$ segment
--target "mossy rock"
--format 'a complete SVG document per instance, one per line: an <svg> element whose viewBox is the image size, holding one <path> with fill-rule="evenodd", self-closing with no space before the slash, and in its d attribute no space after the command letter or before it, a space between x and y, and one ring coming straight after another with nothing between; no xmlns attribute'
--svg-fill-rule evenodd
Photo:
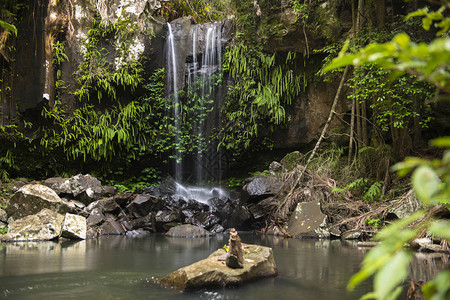
<svg viewBox="0 0 450 300"><path fill-rule="evenodd" d="M304 155L298 151L293 151L295 152L288 153L280 162L285 172L289 172L293 170L298 164L300 164L304 157Z"/></svg>

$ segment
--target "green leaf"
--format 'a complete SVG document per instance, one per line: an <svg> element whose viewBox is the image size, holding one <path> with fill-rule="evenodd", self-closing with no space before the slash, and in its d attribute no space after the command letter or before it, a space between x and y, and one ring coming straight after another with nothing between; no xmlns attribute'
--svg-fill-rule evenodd
<svg viewBox="0 0 450 300"><path fill-rule="evenodd" d="M432 200L433 196L437 194L441 182L435 171L431 167L427 166L421 166L412 174L412 184L415 192L418 198L426 205L431 205L436 204Z"/></svg>
<svg viewBox="0 0 450 300"><path fill-rule="evenodd" d="M430 141L430 145L432 146L444 148L450 148L450 136L444 136L446 137L441 137L434 139Z"/></svg>
<svg viewBox="0 0 450 300"><path fill-rule="evenodd" d="M13 25L1 20L0 21L0 26L7 30L11 31L13 34L17 36L17 28Z"/></svg>
<svg viewBox="0 0 450 300"><path fill-rule="evenodd" d="M392 299L394 293L398 293L397 286L402 283L404 279L408 276L409 270L409 265L412 257L410 253L405 251L399 251L377 272L374 278L374 290L377 295L378 299Z"/></svg>
<svg viewBox="0 0 450 300"><path fill-rule="evenodd" d="M428 229L430 233L434 234L439 237L442 238L449 240L450 240L450 221L448 220L444 221L442 220L438 220L440 221L435 221L430 225L429 229Z"/></svg>

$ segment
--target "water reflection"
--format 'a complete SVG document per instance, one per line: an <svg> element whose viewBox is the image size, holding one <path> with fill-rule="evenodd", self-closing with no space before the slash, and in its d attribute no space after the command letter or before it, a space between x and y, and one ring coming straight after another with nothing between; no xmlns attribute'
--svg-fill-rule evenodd
<svg viewBox="0 0 450 300"><path fill-rule="evenodd" d="M363 284L351 295L345 290L349 278L358 270L367 248L358 249L357 243L325 240L310 240L288 239L242 233L241 238L246 243L262 244L272 247L280 276L254 282L236 289L226 289L202 291L194 293L181 293L145 283L145 278L163 276L179 268L204 258L227 243L228 235L217 235L213 237L196 239L168 238L157 234L140 237L114 236L76 242L48 242L4 243L0 249L0 298L13 299L77 299L81 297L89 299L253 299L261 300L268 299L357 299L370 289L370 283ZM421 263L416 263L411 271L414 278L426 280L434 275L436 265L448 262L448 255L428 256L424 259L416 258Z"/></svg>

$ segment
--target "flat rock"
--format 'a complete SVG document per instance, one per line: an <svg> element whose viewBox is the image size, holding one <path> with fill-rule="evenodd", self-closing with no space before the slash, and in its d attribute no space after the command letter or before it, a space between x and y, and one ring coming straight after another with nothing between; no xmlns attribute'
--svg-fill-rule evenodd
<svg viewBox="0 0 450 300"><path fill-rule="evenodd" d="M21 241L52 240L60 236L64 216L49 209L44 208L39 213L21 218L14 221L13 223L9 224L8 233L1 238L6 241Z"/></svg>
<svg viewBox="0 0 450 300"><path fill-rule="evenodd" d="M247 282L266 277L273 277L278 274L272 250L271 248L257 245L247 245L244 251L244 261L243 268L239 269L233 269L226 266L225 262L221 258L226 254L225 250L220 249L211 254L209 257L193 264L179 269L164 277L153 279L149 279L148 281L161 284L161 285L175 288L182 291L189 290L196 290L211 287L225 287L241 285Z"/></svg>
<svg viewBox="0 0 450 300"><path fill-rule="evenodd" d="M63 214L72 210L51 188L40 184L28 184L21 187L12 197L6 209L6 213L15 220L26 216L35 214L41 211L42 209L47 208L56 212Z"/></svg>
<svg viewBox="0 0 450 300"><path fill-rule="evenodd" d="M291 216L289 221L287 230L293 237L320 238L330 238L330 229L327 222L327 216L323 214L320 208L320 202L303 202L299 203Z"/></svg>
<svg viewBox="0 0 450 300"><path fill-rule="evenodd" d="M165 235L169 237L191 238L204 237L210 236L214 234L200 227L188 224L183 224L185 225L181 225L170 228L169 230Z"/></svg>

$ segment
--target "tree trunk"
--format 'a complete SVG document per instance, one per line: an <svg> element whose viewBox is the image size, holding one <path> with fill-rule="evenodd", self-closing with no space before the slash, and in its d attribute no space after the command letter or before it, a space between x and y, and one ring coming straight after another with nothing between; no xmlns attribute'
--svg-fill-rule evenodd
<svg viewBox="0 0 450 300"><path fill-rule="evenodd" d="M386 0L376 0L375 4L376 6L376 11L377 25L378 29L383 30L385 29L386 8Z"/></svg>
<svg viewBox="0 0 450 300"><path fill-rule="evenodd" d="M353 148L354 130L355 124L354 126L355 116L355 105L356 99L352 99L351 115L350 126L350 133L349 148L348 161L348 165L350 165L351 161L352 154ZM355 148L355 152L357 151Z"/></svg>
<svg viewBox="0 0 450 300"><path fill-rule="evenodd" d="M367 122L367 116L366 105L366 101L364 100L365 101L361 102L361 113L362 138L362 142L363 146L367 146L369 143L368 137Z"/></svg>

